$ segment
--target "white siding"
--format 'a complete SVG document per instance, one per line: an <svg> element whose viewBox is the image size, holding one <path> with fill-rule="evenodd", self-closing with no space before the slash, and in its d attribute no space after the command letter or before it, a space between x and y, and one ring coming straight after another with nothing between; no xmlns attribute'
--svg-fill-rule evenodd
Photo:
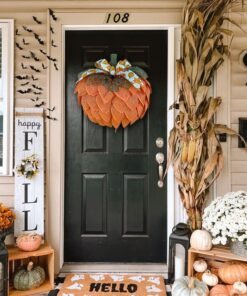
<svg viewBox="0 0 247 296"><path fill-rule="evenodd" d="M238 123L238 117L247 117L247 85L246 87L247 79L247 67L244 67L239 60L239 56L243 50L247 49L247 35L234 25L231 27L234 32L235 36L232 43L231 68L231 127L238 131L239 126ZM232 138L231 143L231 191L242 190L247 190L247 150L242 149L238 148L238 141L236 138ZM247 13L233 13L232 18L247 32Z"/></svg>

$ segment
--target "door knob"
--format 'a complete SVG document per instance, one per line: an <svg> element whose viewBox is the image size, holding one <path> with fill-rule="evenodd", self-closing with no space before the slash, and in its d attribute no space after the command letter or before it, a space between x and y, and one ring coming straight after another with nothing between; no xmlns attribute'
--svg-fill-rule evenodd
<svg viewBox="0 0 247 296"><path fill-rule="evenodd" d="M157 153L156 156L156 161L158 164L158 182L157 184L159 188L163 188L164 184L163 180L164 170L163 165L164 161L165 157L164 159L164 154L162 153Z"/></svg>
<svg viewBox="0 0 247 296"><path fill-rule="evenodd" d="M160 152L156 154L156 161L159 165L162 164L163 164L164 160L164 154Z"/></svg>

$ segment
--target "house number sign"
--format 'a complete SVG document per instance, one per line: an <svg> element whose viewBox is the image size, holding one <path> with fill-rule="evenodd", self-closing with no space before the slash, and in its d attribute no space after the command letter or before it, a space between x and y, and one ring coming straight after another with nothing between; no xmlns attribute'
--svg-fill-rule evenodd
<svg viewBox="0 0 247 296"><path fill-rule="evenodd" d="M18 166L23 163L23 160L33 155L38 162L38 172L30 178L28 178L15 172L15 207L16 219L14 224L15 228L14 232L16 236L24 232L35 232L41 235L44 235L44 146L44 129L43 108L15 108L15 166ZM31 169L28 166L26 170Z"/></svg>
<svg viewBox="0 0 247 296"><path fill-rule="evenodd" d="M127 12L122 13L118 12L116 13L108 13L106 16L105 23L114 24L116 24L123 23L121 24L128 23L130 16L131 15Z"/></svg>

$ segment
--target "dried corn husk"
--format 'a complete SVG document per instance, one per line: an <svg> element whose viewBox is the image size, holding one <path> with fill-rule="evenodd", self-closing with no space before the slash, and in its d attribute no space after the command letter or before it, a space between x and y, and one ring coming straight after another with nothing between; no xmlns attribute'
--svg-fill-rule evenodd
<svg viewBox="0 0 247 296"><path fill-rule="evenodd" d="M225 126L214 123L214 117L222 101L219 97L209 97L208 94L214 74L223 62L225 57L229 56L229 45L225 45L223 41L224 36L233 39L233 32L223 26L223 22L229 22L234 23L225 13L234 5L244 3L240 0L187 0L185 6L183 13L182 40L182 56L177 62L177 92L178 96L177 101L171 108L178 108L176 117L174 127L170 133L169 142L169 153L167 167L172 164L174 168L175 177L178 183L178 187L182 203L186 210L189 218L192 229L201 228L201 217L202 209L207 193L208 189L219 175L223 168L223 157L221 145L216 134L223 133L230 135L238 135L235 131Z"/></svg>

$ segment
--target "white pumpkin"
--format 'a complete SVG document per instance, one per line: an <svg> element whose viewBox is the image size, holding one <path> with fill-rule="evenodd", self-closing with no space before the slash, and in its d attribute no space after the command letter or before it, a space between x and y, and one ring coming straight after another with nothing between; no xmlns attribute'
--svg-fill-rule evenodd
<svg viewBox="0 0 247 296"><path fill-rule="evenodd" d="M205 230L195 230L192 234L190 240L191 247L197 250L206 251L207 251L211 250L212 246L212 238L209 232Z"/></svg>
<svg viewBox="0 0 247 296"><path fill-rule="evenodd" d="M209 290L207 286L204 282L197 280L199 279L189 277L187 276L182 277L182 278L175 281L172 287L172 295L175 296L199 296L197 295L204 296L208 296L209 294Z"/></svg>
<svg viewBox="0 0 247 296"><path fill-rule="evenodd" d="M238 281L239 282L235 282L233 285L233 290L237 293L241 295L242 294L243 294L247 293L247 287L245 283L244 282Z"/></svg>
<svg viewBox="0 0 247 296"><path fill-rule="evenodd" d="M207 262L205 260L199 259L201 260L197 260L193 263L193 267L196 272L201 272L201 273L206 271L208 266L207 267Z"/></svg>
<svg viewBox="0 0 247 296"><path fill-rule="evenodd" d="M215 274L211 273L208 269L202 276L202 281L207 284L207 285L212 287L218 284L218 278Z"/></svg>

